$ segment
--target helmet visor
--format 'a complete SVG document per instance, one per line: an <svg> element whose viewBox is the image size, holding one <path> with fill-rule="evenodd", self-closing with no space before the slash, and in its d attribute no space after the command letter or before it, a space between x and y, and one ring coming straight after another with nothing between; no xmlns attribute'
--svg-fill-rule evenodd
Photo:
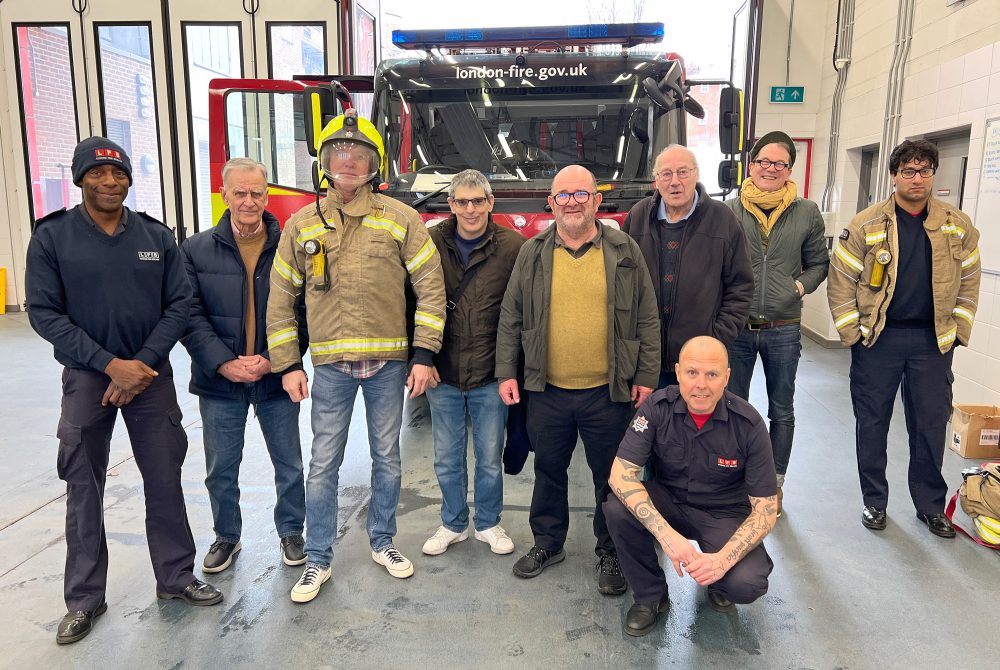
<svg viewBox="0 0 1000 670"><path fill-rule="evenodd" d="M322 145L320 156L320 160L324 173L331 182L336 182L346 186L355 185L359 186L372 180L378 172L379 160L377 152L369 146L356 142L341 140L336 140Z"/></svg>

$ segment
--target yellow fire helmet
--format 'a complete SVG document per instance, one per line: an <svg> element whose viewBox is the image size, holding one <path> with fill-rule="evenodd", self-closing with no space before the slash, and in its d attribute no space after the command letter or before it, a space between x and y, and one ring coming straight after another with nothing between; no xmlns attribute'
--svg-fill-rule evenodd
<svg viewBox="0 0 1000 670"><path fill-rule="evenodd" d="M359 117L355 109L349 108L341 115L331 120L321 132L318 139L319 157L318 176L320 184L325 179L331 184L336 180L346 183L355 182L359 186L372 180L385 166L385 153L383 141L373 124L366 119Z"/></svg>

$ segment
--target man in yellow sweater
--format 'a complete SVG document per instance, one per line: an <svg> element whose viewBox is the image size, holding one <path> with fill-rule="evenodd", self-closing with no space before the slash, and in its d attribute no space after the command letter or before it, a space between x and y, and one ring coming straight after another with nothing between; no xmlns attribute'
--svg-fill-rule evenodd
<svg viewBox="0 0 1000 670"><path fill-rule="evenodd" d="M635 404L641 404L657 384L660 362L660 335L655 293L637 242L617 229L603 226L595 217L602 199L592 173L580 166L567 166L555 176L549 201L556 224L524 244L519 254L503 301L497 341L496 372L501 397L508 406L522 401L516 377L519 357L524 355L524 388L528 397L528 432L535 450L535 483L529 517L535 545L512 568L516 576L530 579L566 557L563 550L569 523L567 492L569 464L579 436L583 441L595 488L594 532L597 538L598 588L602 594L619 595L627 589L601 507L610 492L608 481L611 466Z"/></svg>

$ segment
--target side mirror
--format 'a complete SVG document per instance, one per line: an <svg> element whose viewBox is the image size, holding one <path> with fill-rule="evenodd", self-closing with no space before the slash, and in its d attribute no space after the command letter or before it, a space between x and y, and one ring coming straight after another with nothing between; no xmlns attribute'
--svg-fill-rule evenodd
<svg viewBox="0 0 1000 670"><path fill-rule="evenodd" d="M659 87L656 81L652 77L648 77L642 80L643 89L654 104L664 111L671 111L676 105L670 101Z"/></svg>
<svg viewBox="0 0 1000 670"><path fill-rule="evenodd" d="M341 113L343 106L338 95L331 86L309 86L304 89L301 97L303 109L302 110L307 151L312 157L317 157L317 140L325 125L333 118Z"/></svg>
<svg viewBox="0 0 1000 670"><path fill-rule="evenodd" d="M743 137L744 133L743 114L743 92L739 89L729 86L724 86L720 92L719 121L719 140L721 153L728 155L735 155L743 152Z"/></svg>
<svg viewBox="0 0 1000 670"><path fill-rule="evenodd" d="M742 165L738 160L731 159L720 162L718 172L718 184L720 188L725 191L733 190L739 187L742 181Z"/></svg>

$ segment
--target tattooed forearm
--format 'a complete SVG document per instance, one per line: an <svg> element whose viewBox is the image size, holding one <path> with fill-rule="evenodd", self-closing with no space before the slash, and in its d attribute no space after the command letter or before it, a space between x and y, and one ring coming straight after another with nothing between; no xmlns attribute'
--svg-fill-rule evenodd
<svg viewBox="0 0 1000 670"><path fill-rule="evenodd" d="M723 548L725 552L725 558L731 565L736 563L761 542L766 535L770 532L776 510L776 496L761 498L751 498L752 509L746 520L737 528L732 537Z"/></svg>
<svg viewBox="0 0 1000 670"><path fill-rule="evenodd" d="M668 540L670 527L662 516L656 509L645 487L639 479L639 467L620 458L616 458L610 480L611 488L619 499L657 540L665 543L667 549L672 550Z"/></svg>

